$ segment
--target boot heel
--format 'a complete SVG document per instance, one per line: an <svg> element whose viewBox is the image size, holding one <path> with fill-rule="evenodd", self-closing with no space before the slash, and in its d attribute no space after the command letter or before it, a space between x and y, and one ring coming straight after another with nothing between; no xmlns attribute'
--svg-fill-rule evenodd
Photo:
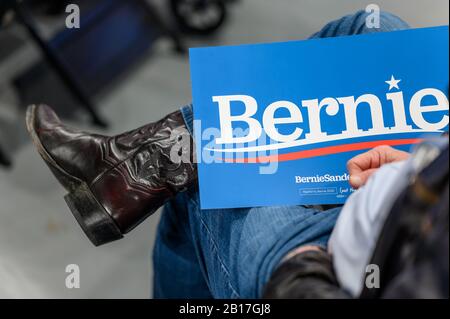
<svg viewBox="0 0 450 319"><path fill-rule="evenodd" d="M112 218L98 202L90 190L86 185L81 185L64 197L65 200L72 213L83 230L94 245L97 246L116 240L121 239L123 236L120 230Z"/></svg>

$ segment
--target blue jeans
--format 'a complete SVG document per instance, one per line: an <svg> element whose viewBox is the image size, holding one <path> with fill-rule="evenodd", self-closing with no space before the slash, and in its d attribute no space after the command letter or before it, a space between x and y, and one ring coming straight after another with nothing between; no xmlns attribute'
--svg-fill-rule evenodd
<svg viewBox="0 0 450 319"><path fill-rule="evenodd" d="M153 254L154 272L154 298L259 298L272 273L283 258L292 250L303 245L317 245L325 247L341 208L319 211L303 206L267 207L233 209L201 210L199 204L198 187L192 187L164 206ZM387 13L381 13L380 29L367 29L365 22L367 15L363 10L328 24L321 30L310 38L319 38L389 31L408 28L407 24L397 17ZM192 130L192 107L188 106L182 109L187 126Z"/></svg>

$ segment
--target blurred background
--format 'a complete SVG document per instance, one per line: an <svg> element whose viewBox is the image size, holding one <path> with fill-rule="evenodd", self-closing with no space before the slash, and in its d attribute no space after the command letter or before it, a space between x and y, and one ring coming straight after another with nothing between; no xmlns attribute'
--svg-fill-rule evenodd
<svg viewBox="0 0 450 319"><path fill-rule="evenodd" d="M64 192L33 148L25 130L24 115L27 104L44 102L54 107L64 120L74 126L107 134L119 133L153 121L189 102L191 98L187 47L252 43L304 39L321 28L327 22L375 3L383 10L399 15L414 28L449 24L449 0L381 0L377 1L343 0L284 0L272 1L250 0L129 0L125 1L115 0L0 0L0 298L151 298L152 276L151 253L160 213L152 216L122 240L99 248L93 247L74 220L63 199ZM77 3L81 9L81 29L65 29L65 8L70 3ZM68 289L65 285L67 264L77 264L80 268L80 289Z"/></svg>

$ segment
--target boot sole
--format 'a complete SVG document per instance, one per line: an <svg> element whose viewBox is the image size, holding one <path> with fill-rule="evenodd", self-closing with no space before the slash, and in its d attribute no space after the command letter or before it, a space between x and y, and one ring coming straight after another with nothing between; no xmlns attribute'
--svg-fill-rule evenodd
<svg viewBox="0 0 450 319"><path fill-rule="evenodd" d="M123 235L112 217L98 201L90 189L87 183L71 175L67 172L55 161L42 144L34 128L36 105L32 105L27 111L26 116L26 123L28 131L31 136L32 140L40 155L53 174L62 185L68 192L64 197L66 203L77 221L89 239L95 246L99 246L103 244L123 238Z"/></svg>

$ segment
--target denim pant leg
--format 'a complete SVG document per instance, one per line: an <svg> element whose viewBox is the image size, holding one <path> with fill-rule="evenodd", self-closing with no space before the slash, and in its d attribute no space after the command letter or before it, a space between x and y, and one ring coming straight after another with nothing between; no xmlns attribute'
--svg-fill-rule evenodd
<svg viewBox="0 0 450 319"><path fill-rule="evenodd" d="M323 212L301 206L262 207L231 209L201 210L199 206L199 196L197 189L193 188L179 197L185 200L188 210L190 225L195 248L199 257L200 265L213 298L259 298L265 285L276 267L289 252L299 246L310 244L326 247L332 229L340 211L340 207Z"/></svg>
<svg viewBox="0 0 450 319"><path fill-rule="evenodd" d="M157 236L153 251L154 276L153 281L153 298L158 299L208 299L212 298L205 277L204 269L200 268L198 250L195 246L195 242L190 225L188 206L185 197L180 195L166 204L163 209L162 216L158 228Z"/></svg>
<svg viewBox="0 0 450 319"><path fill-rule="evenodd" d="M370 15L363 10L361 10L355 13L345 16L337 20L331 22L326 25L318 32L312 35L309 39L356 35L380 32L388 32L409 29L409 25L397 16L387 12L380 12L380 23L379 28L369 28L366 24L366 19Z"/></svg>
<svg viewBox="0 0 450 319"><path fill-rule="evenodd" d="M159 227L154 253L155 285L155 297L176 297L255 298L260 297L262 289L282 257L293 248L306 244L326 245L327 241L339 212L339 207L322 213L302 206L286 207L269 207L242 209L214 210L200 210L197 190L195 187L180 195L165 207ZM380 28L367 28L366 23L367 13L359 11L328 24L310 38L320 38L399 30L408 28L408 24L390 13L382 12L380 18ZM192 134L193 118L192 106L188 105L181 109L187 125Z"/></svg>

